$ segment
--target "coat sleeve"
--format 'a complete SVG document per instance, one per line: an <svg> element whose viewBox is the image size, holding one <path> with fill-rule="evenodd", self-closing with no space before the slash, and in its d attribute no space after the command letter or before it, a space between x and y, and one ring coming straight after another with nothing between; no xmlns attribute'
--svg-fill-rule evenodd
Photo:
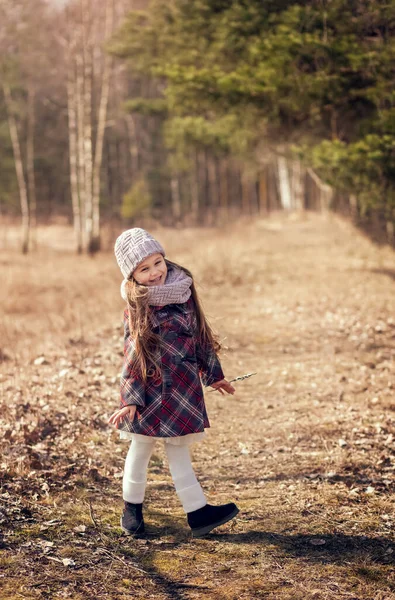
<svg viewBox="0 0 395 600"><path fill-rule="evenodd" d="M145 386L144 382L133 374L133 365L135 358L135 344L130 335L127 310L125 310L124 317L124 359L120 382L121 407L132 405L140 406L141 407L145 406Z"/></svg>
<svg viewBox="0 0 395 600"><path fill-rule="evenodd" d="M196 313L194 308L193 315L193 321L196 344L196 356L202 382L206 387L211 385L214 383L224 379L224 374L218 357L214 349L211 345L203 346L198 339L198 333Z"/></svg>
<svg viewBox="0 0 395 600"><path fill-rule="evenodd" d="M209 386L216 382L224 379L224 374L218 357L215 351L211 346L203 348L198 342L197 347L197 361L202 381L205 386Z"/></svg>

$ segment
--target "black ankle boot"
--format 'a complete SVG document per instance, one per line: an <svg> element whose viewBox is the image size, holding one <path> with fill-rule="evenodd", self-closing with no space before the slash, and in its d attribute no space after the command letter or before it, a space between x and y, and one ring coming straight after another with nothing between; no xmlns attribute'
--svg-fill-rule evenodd
<svg viewBox="0 0 395 600"><path fill-rule="evenodd" d="M125 501L124 508L120 523L122 529L127 535L142 534L145 530L144 522L142 512L142 504L135 504L129 503Z"/></svg>
<svg viewBox="0 0 395 600"><path fill-rule="evenodd" d="M205 535L216 527L225 523L232 519L238 514L239 510L233 502L218 506L214 506L207 504L203 507L195 511L188 513L187 514L188 523L192 531L193 537L200 537Z"/></svg>

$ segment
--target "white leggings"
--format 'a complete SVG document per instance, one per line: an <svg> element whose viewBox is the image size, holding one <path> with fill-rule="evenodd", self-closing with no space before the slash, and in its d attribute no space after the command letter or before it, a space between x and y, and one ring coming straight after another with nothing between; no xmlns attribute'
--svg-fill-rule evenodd
<svg viewBox="0 0 395 600"><path fill-rule="evenodd" d="M185 445L178 446L165 443L166 451L170 470L177 494L182 504L184 511L188 513L203 507L207 502L203 491L195 475L191 462L189 447ZM144 500L147 476L147 469L155 444L155 440L142 442L133 438L126 458L123 479L123 499L129 503L140 504Z"/></svg>

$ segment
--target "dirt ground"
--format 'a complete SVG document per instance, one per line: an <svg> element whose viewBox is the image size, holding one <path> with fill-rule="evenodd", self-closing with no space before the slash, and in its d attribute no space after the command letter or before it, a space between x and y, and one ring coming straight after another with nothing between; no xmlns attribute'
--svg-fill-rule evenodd
<svg viewBox="0 0 395 600"><path fill-rule="evenodd" d="M135 540L122 535L119 526L122 469L127 447L105 423L118 402L118 378L122 361L122 301L119 295L120 274L111 252L93 258L77 257L58 245L61 231L43 237L35 253L23 258L12 248L1 250L0 323L0 446L1 450L0 541L0 599L125 599L190 600L201 598L224 600L263 598L273 600L395 600L394 478L395 462L395 255L388 247L378 248L348 224L333 216L301 215L272 218L216 230L156 231L170 258L188 266L195 275L206 310L223 343L222 363L228 379L253 372L258 374L237 384L237 395L224 397L215 392L205 394L212 427L204 442L191 447L196 472L212 504L235 500L241 510L238 518L202 539L192 539L170 479L162 445L158 443L150 466L145 511L147 534Z"/></svg>

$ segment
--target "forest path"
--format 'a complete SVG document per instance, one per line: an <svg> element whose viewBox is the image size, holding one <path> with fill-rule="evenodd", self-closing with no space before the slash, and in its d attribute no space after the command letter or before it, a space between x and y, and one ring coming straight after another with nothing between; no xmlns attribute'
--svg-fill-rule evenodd
<svg viewBox="0 0 395 600"><path fill-rule="evenodd" d="M94 260L41 251L38 259L4 254L5 280L0 294L7 318L1 321L3 354L10 357L1 364L1 380L2 519L0 598L97 598L214 599L265 598L273 600L338 599L395 600L394 560L395 338L395 256L389 248L378 248L348 224L332 216L301 215L273 218L214 231L157 232L170 257L193 270L208 313L223 342L222 362L228 379L254 371L258 374L238 384L235 397L206 393L211 427L204 442L191 448L196 471L211 503L236 501L241 511L237 519L201 540L192 540L170 479L162 446L158 443L150 467L146 504L147 536L137 540L120 536L121 474L127 446L105 425L105 418L117 404L117 374L120 368L122 344L115 307L123 308L118 296L119 275L110 254Z"/></svg>

